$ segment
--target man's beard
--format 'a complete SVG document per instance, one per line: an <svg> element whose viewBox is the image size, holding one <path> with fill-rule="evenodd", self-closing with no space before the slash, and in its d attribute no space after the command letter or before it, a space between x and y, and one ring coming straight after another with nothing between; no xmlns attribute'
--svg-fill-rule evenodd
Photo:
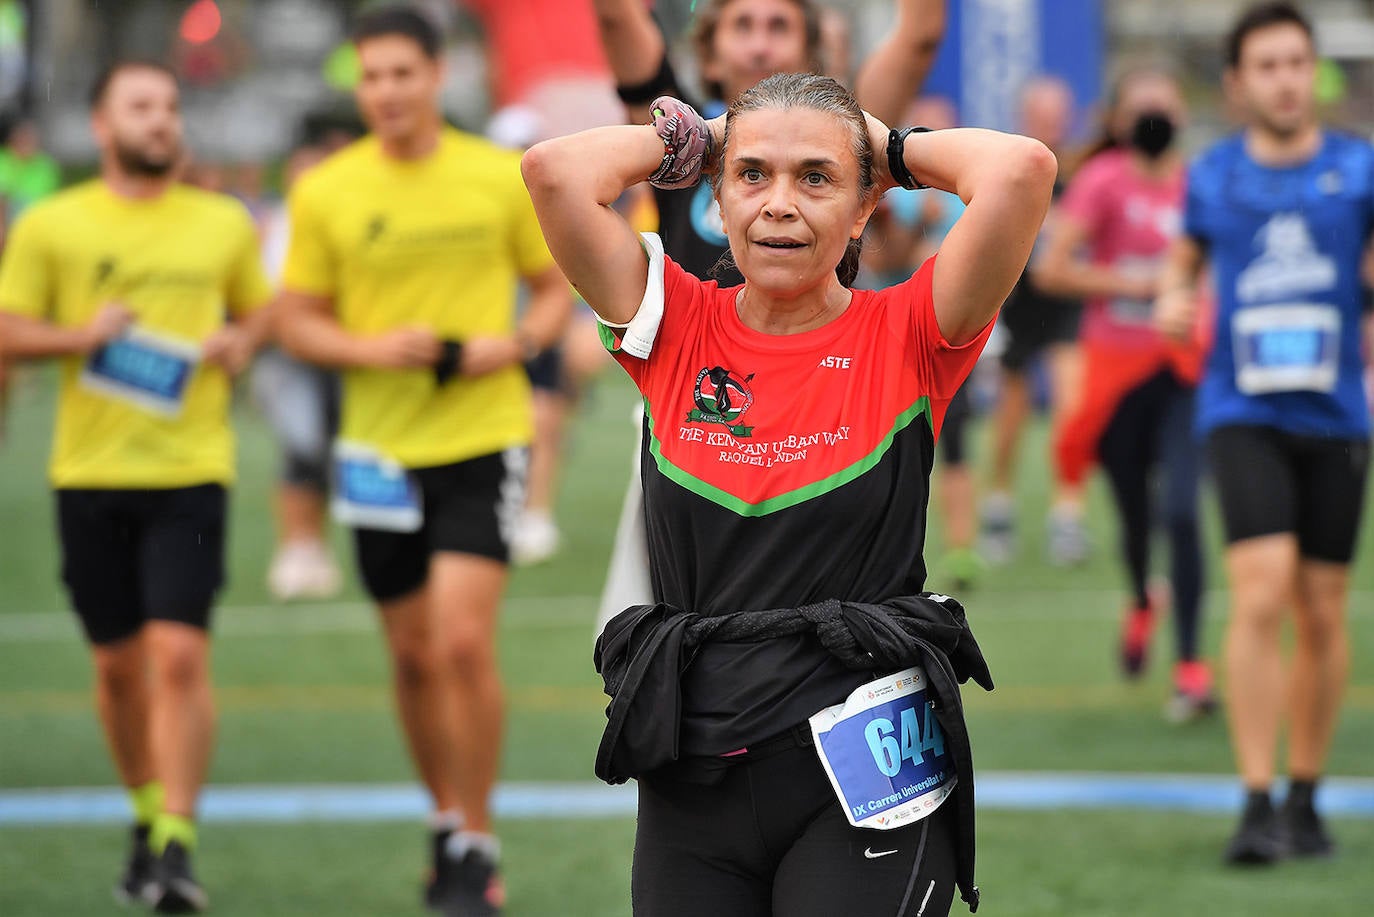
<svg viewBox="0 0 1374 917"><path fill-rule="evenodd" d="M173 149L162 159L154 158L135 148L116 144L114 152L118 163L123 171L132 176L152 178L162 178L170 174L177 164L179 157L177 150Z"/></svg>
<svg viewBox="0 0 1374 917"><path fill-rule="evenodd" d="M1300 115L1282 118L1275 118L1257 111L1256 118L1261 129L1282 141L1290 140L1304 130L1309 123L1310 117L1306 115Z"/></svg>

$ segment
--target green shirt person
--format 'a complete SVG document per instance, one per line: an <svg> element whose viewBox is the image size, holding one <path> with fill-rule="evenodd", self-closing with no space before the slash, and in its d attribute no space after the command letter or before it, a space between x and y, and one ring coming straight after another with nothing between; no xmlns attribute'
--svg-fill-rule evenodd
<svg viewBox="0 0 1374 917"><path fill-rule="evenodd" d="M27 207L58 190L61 183L60 167L55 160L41 149L37 129L32 121L22 120L12 129L8 143L0 152L0 195L5 199L7 223L11 221Z"/></svg>

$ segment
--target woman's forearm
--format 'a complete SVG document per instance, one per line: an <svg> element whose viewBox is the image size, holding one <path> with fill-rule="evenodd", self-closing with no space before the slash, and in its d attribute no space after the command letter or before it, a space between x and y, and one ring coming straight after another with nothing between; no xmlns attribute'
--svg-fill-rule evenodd
<svg viewBox="0 0 1374 917"><path fill-rule="evenodd" d="M524 156L523 167L526 183L536 204L552 196L567 196L592 205L606 205L615 201L626 189L647 179L661 165L665 144L651 125L613 125L557 138L535 145Z"/></svg>
<svg viewBox="0 0 1374 917"><path fill-rule="evenodd" d="M522 161L522 172L549 248L564 274L591 307L608 322L625 323L633 317L644 294L647 278L646 261L638 239L626 221L609 206L628 188L643 181L659 168L664 156L664 143L653 127L626 125L600 128L539 143L526 152Z"/></svg>
<svg viewBox="0 0 1374 917"><path fill-rule="evenodd" d="M978 128L955 128L911 134L905 142L903 159L909 171L922 183L956 194L967 204L980 188L1025 179L1036 185L1043 170L1039 167L1046 151L1038 141L1019 135Z"/></svg>

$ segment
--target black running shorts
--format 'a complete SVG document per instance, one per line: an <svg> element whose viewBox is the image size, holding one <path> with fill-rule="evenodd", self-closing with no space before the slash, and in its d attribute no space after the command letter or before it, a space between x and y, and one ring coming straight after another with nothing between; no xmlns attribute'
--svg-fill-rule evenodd
<svg viewBox="0 0 1374 917"><path fill-rule="evenodd" d="M912 826L886 831L851 827L813 749L786 736L732 759L719 782L706 785L660 774L640 778L638 819L632 875L632 896L634 917L836 917L841 914L873 917L945 917L955 895L956 827L952 797L933 814Z"/></svg>
<svg viewBox="0 0 1374 917"><path fill-rule="evenodd" d="M57 490L57 512L62 554L62 577L87 636L92 644L109 644L136 634L147 620L174 621L206 629L214 598L224 581L224 547L227 493L220 484L208 484L184 488L147 490L67 489Z"/></svg>
<svg viewBox="0 0 1374 917"><path fill-rule="evenodd" d="M1036 358L1052 345L1071 344L1077 341L1083 306L1078 301L1049 296L1037 290L1024 274L1004 305L999 317L999 322L1007 339L999 361L1007 372L1023 373Z"/></svg>
<svg viewBox="0 0 1374 917"><path fill-rule="evenodd" d="M542 351L523 365L533 389L564 395L566 388L563 372L563 355L561 347L555 346Z"/></svg>
<svg viewBox="0 0 1374 917"><path fill-rule="evenodd" d="M437 552L457 552L508 562L511 531L523 508L528 461L528 449L515 448L452 464L411 470L422 493L423 524L416 532L398 532L359 528L354 530L356 551L362 582L373 599L380 602L400 598L422 587L427 579L430 556Z"/></svg>
<svg viewBox="0 0 1374 917"><path fill-rule="evenodd" d="M1219 496L1228 544L1269 534L1296 533L1302 557L1340 564L1349 564L1354 554L1361 519L1369 458L1368 441L1300 436L1263 426L1224 426L1211 431L1208 440L1208 456Z"/></svg>
<svg viewBox="0 0 1374 917"><path fill-rule="evenodd" d="M968 425L973 416L972 398L970 394L971 382L967 380L957 391L947 407L942 425L939 442L940 461L948 466L963 466L967 461L967 447Z"/></svg>

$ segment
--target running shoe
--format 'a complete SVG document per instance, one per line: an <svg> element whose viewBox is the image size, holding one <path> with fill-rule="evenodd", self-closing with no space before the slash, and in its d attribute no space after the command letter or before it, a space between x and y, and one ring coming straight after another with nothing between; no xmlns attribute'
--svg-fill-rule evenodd
<svg viewBox="0 0 1374 917"><path fill-rule="evenodd" d="M124 874L114 889L114 896L120 904L153 904L157 888L155 869L156 860L148 844L150 829L147 825L137 825L131 830L130 851Z"/></svg>
<svg viewBox="0 0 1374 917"><path fill-rule="evenodd" d="M1157 617L1167 612L1170 602L1170 593L1167 581L1157 579L1150 584L1147 590L1147 605L1143 607L1132 607L1127 609L1122 625L1119 652L1119 659L1124 675L1131 680L1139 678L1145 672L1153 632Z"/></svg>
<svg viewBox="0 0 1374 917"><path fill-rule="evenodd" d="M1311 784L1301 787L1294 784L1279 812L1279 831L1285 852L1297 857L1312 858L1328 857L1334 854L1335 846L1322 819L1315 809Z"/></svg>
<svg viewBox="0 0 1374 917"><path fill-rule="evenodd" d="M1090 545L1086 527L1076 511L1052 510L1046 519L1048 560L1052 565L1058 567L1080 566L1088 560L1090 553Z"/></svg>
<svg viewBox="0 0 1374 917"><path fill-rule="evenodd" d="M424 905L431 910L438 910L442 891L446 884L451 862L446 853L449 838L454 834L453 829L435 830L431 835L431 867L424 888Z"/></svg>
<svg viewBox="0 0 1374 917"><path fill-rule="evenodd" d="M546 562L557 554L561 541L560 532L550 515L544 512L525 512L520 517L511 538L511 559L518 566L531 566Z"/></svg>
<svg viewBox="0 0 1374 917"><path fill-rule="evenodd" d="M495 861L478 849L469 849L459 858L455 859L449 854L445 854L446 865L436 871L432 907L446 917L499 917L505 898L505 890Z"/></svg>
<svg viewBox="0 0 1374 917"><path fill-rule="evenodd" d="M980 515L979 553L991 565L1002 566L1011 562L1015 555L1014 506L1009 494L996 493L988 496L983 502Z"/></svg>
<svg viewBox="0 0 1374 917"><path fill-rule="evenodd" d="M970 548L962 548L949 551L944 557L942 563L944 579L949 582L955 591L966 591L975 588L984 571L986 564L976 551Z"/></svg>
<svg viewBox="0 0 1374 917"><path fill-rule="evenodd" d="M1146 668L1150 644L1155 622L1155 610L1148 606L1129 608L1123 622L1120 641L1120 662L1124 675L1131 680L1141 678Z"/></svg>
<svg viewBox="0 0 1374 917"><path fill-rule="evenodd" d="M1165 708L1165 719L1172 723L1181 724L1201 719L1214 713L1218 705L1213 689L1212 671L1205 662L1195 660L1176 663L1173 677L1174 691Z"/></svg>
<svg viewBox="0 0 1374 917"><path fill-rule="evenodd" d="M190 852L178 841L169 841L163 852L156 860L156 877L154 910L160 913L181 914L202 912L210 906L208 896L192 873Z"/></svg>
<svg viewBox="0 0 1374 917"><path fill-rule="evenodd" d="M1270 865L1278 861L1283 855L1283 846L1278 819L1267 792L1250 792L1247 797L1240 824L1229 842L1225 852L1225 863L1238 866Z"/></svg>
<svg viewBox="0 0 1374 917"><path fill-rule="evenodd" d="M300 541L281 545L275 554L268 571L268 589L279 602L305 599L327 599L336 596L342 587L342 575L325 545L314 541Z"/></svg>

